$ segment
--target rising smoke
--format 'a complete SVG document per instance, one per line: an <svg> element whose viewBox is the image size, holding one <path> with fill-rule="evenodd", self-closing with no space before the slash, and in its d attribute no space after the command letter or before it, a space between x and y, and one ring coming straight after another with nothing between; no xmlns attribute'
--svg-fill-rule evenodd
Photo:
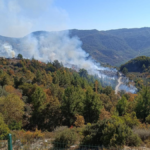
<svg viewBox="0 0 150 150"><path fill-rule="evenodd" d="M69 36L69 32L67 31L63 31L59 32L50 32L46 34L39 35L38 37L33 34L27 36L21 39L17 47L13 49L12 46L7 43L3 44L1 44L1 55L7 57L12 57L16 56L20 53L25 57L23 58L27 58L31 59L33 57L41 61L46 62L53 62L54 60L58 60L63 63L63 65L67 67L71 67L71 65L76 65L78 69L79 68L83 68L87 70L90 74L98 74L99 70L107 70L110 68L105 68L101 66L92 59L89 56L81 47L82 42L77 38L79 37L74 37L70 38Z"/></svg>
<svg viewBox="0 0 150 150"><path fill-rule="evenodd" d="M0 56L2 56L6 57L6 56L11 58L15 57L15 52L10 44L6 43L2 44L0 44Z"/></svg>
<svg viewBox="0 0 150 150"><path fill-rule="evenodd" d="M64 31L62 32L50 32L50 33L46 35L42 35L37 39L32 36L32 35L24 40L22 42L21 46L24 45L23 47L24 47L23 55L27 58L28 58L34 55L35 58L42 61L46 62L50 61L53 62L54 60L58 60L64 64L64 66L68 66L71 64L75 65L79 68L84 68L87 70L96 70L100 69L101 70L106 68L102 67L101 67L96 64L92 59L87 56L89 56L81 47L81 41L76 37L69 38L69 33L68 31Z"/></svg>
<svg viewBox="0 0 150 150"><path fill-rule="evenodd" d="M100 80L101 78L101 82L105 82L106 85L110 85L111 86L118 80L117 71L116 69L112 69L100 66L101 65L97 63L81 48L82 42L76 37L69 38L69 32L67 31L63 31L61 32L50 32L46 34L41 34L37 36L36 37L34 33L21 39L18 45L18 47L13 49L11 45L5 43L0 46L1 51L0 52L1 56L10 57L15 57L20 53L26 58L31 59L32 57L43 62L53 62L54 60L58 60L58 61L63 63L64 66L69 68L73 65L75 65L78 69L83 68L87 70L89 74L94 75L96 75ZM128 87L127 83L130 81L126 78L122 78L122 83L120 87L119 88L120 90L124 90L128 92L135 93L136 89L135 87L130 85Z"/></svg>
<svg viewBox="0 0 150 150"><path fill-rule="evenodd" d="M56 8L52 3L52 0L45 0L43 4L43 0L9 0L3 1L5 0L0 0L0 20L3 20L0 25L0 34L5 36L14 37L26 37L20 38L18 43L16 47L14 47L8 43L0 43L0 55L7 57L16 57L20 52L24 58L28 58L30 59L33 57L41 61L46 62L57 60L63 63L63 65L67 67L71 67L71 65L75 65L79 68L83 68L87 70L89 74L96 75L104 81L112 83L115 80L117 80L117 71L114 69L105 68L101 66L92 59L89 56L81 47L82 42L76 37L69 38L69 31L55 32L49 32L49 34L41 34L37 36L35 34L31 34L27 36L26 35L31 32L37 30L47 30L49 31L65 29L66 27L66 22L68 15L64 10ZM115 73L114 77L108 76L100 71L105 70ZM133 88L130 87L124 84L123 89L130 92L134 92Z"/></svg>

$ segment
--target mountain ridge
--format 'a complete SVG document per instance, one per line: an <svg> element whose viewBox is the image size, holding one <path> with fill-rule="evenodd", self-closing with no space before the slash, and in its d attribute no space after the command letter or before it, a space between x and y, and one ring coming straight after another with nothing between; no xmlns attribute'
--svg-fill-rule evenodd
<svg viewBox="0 0 150 150"><path fill-rule="evenodd" d="M65 31L69 31L69 36L72 37L77 36L82 42L82 47L86 52L90 54L90 56L98 62L103 63L107 63L111 65L118 66L126 62L131 59L135 58L135 57L144 55L149 56L150 56L150 29L149 27L145 27L143 28L135 28L129 29L125 28L121 29L115 29L111 30L101 31L95 29L89 30L83 30L73 29L67 30ZM25 37L19 38L14 38L10 37L0 36L0 43L2 43L6 42L10 44L11 44L14 49L17 48L17 44L24 38L28 36L27 34ZM52 32L44 31L36 31L29 34L34 36L38 37L42 35L49 34ZM63 32L61 31L56 31L59 32Z"/></svg>

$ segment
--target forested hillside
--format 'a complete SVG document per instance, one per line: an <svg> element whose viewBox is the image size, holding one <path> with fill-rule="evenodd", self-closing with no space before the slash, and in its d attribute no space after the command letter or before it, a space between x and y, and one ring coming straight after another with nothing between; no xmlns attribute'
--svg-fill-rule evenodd
<svg viewBox="0 0 150 150"><path fill-rule="evenodd" d="M18 59L8 59L0 58L0 124L0 139L5 139L7 134L11 132L17 136L21 136L27 140L36 137L40 138L40 135L48 132L54 131L56 127L65 126L70 127L61 132L53 138L55 142L62 143L66 143L65 148L78 141L85 145L89 144L109 146L119 146L123 145L136 146L143 144L141 143L149 144L148 139L150 136L149 132L150 114L150 87L143 87L139 93L135 94L120 92L116 95L114 91L111 87L102 87L100 82L93 77L88 75L86 70L82 69L78 72L74 70L63 67L63 65L56 60L52 63L44 63L34 59L30 60L22 58L22 55L18 55ZM149 133L145 136L145 131Z"/></svg>
<svg viewBox="0 0 150 150"><path fill-rule="evenodd" d="M122 71L125 66L128 70L128 72L142 72L146 71L150 72L150 57L143 56L139 56L141 57L138 57L129 61L123 65L122 65L120 69L121 69Z"/></svg>
<svg viewBox="0 0 150 150"><path fill-rule="evenodd" d="M113 88L102 88L101 84L91 76L89 76L86 70L82 69L79 72L79 73L71 69L64 68L58 61L54 61L54 63L49 63L45 64L37 60L19 59L6 59L0 58L0 81L1 85L0 90L1 98L0 102L2 107L1 112L4 116L4 120L7 120L8 126L12 129L16 128L20 129L21 127L29 129L35 128L37 125L39 129L52 131L56 126L64 124L68 126L72 126L75 120L75 115L79 114L84 116L86 122L94 122L98 120L101 108L102 108L102 101L100 101L100 97L99 93L103 92L104 93L111 94L115 98L113 104L117 99L117 97L112 89ZM6 101L8 100L7 106L8 104L13 105L13 100L12 103L10 102L12 96L16 103L10 112L8 108L4 106ZM16 110L20 112L18 117L13 114L13 117L11 116L12 110L17 116L18 114ZM5 116L3 109L9 113ZM22 117L24 113L24 121ZM18 103L22 106L17 106ZM88 110L91 114L89 115ZM43 120L47 120L46 122ZM25 109L22 108L25 107ZM12 120L9 119L12 118Z"/></svg>
<svg viewBox="0 0 150 150"><path fill-rule="evenodd" d="M69 30L69 36L72 37L77 36L82 42L82 48L93 58L98 62L105 63L107 63L113 66L119 66L124 63L133 58L140 56L150 56L150 28L140 28L138 29L126 29L110 30L106 31L90 30L80 30L72 29L74 30ZM20 44L24 38L12 38L0 36L0 45L5 44L3 43L8 43L12 45L13 49L20 49L19 43ZM41 36L47 35L51 33L51 32L42 31L38 31L30 34L38 39Z"/></svg>
<svg viewBox="0 0 150 150"><path fill-rule="evenodd" d="M120 70L126 75L131 79L129 80L134 80L136 84L136 85L138 88L142 88L143 85L150 85L150 57L142 56L132 59L126 63L122 65L121 64Z"/></svg>
<svg viewBox="0 0 150 150"><path fill-rule="evenodd" d="M71 36L78 36L83 43L82 48L87 52L95 59L99 62L109 63L110 64L115 66L119 66L119 65L124 63L133 58L144 55L146 56L150 56L150 28L140 28L138 29L126 29L110 30L106 31L90 30L70 30L71 34Z"/></svg>

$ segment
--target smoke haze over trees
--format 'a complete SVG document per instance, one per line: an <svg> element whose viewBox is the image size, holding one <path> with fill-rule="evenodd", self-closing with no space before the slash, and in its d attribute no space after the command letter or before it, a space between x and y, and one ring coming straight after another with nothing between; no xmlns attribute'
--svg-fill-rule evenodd
<svg viewBox="0 0 150 150"><path fill-rule="evenodd" d="M53 144L53 146L59 148L67 148L78 143L85 145L110 146L116 147L121 146L137 146L150 145L150 85L150 58L142 55L150 56L150 28L109 30L108 31L67 29L69 16L65 9L56 6L53 0L0 0L0 75L0 150L1 148L1 140L6 140L8 133L12 133L14 143L19 142L18 147L30 149L30 143L34 144L40 141L40 145L45 146L49 144L51 149ZM107 63L113 65L118 66L121 64L119 72L115 67L108 67ZM63 142L63 147L59 144ZM115 86L117 90L114 92ZM42 144L41 139L44 139ZM102 67L101 63L104 63Z"/></svg>
<svg viewBox="0 0 150 150"><path fill-rule="evenodd" d="M34 59L30 60L26 59L8 59L0 58L0 82L4 85L0 89L1 98L0 96L0 120L5 127L5 131L1 137L2 140L10 130L20 130L21 128L27 130L34 130L37 128L43 130L53 131L58 126L64 125L65 126L77 126L78 128L82 127L83 129L81 132L84 137L81 142L85 144L89 143L96 144L98 143L93 142L101 136L101 141L105 146L112 145L121 145L125 144L134 145L139 145L141 142L140 136L137 136L132 129L136 125L139 129L141 124L144 122L148 122L149 112L149 108L145 106L149 101L149 87L143 88L140 93L136 94L127 93L123 94L120 91L117 96L111 87L102 87L100 82L94 79L94 77L89 75L84 69L80 70L79 73L74 70L63 67L58 61L54 61L54 63L44 63ZM114 135L118 135L120 138L120 142L115 141L110 143L110 142ZM67 132L75 132L69 128L69 131L61 133L64 139L69 133ZM115 129L118 129L125 133L125 137ZM111 135L108 140L102 140L107 135ZM134 140L129 142L127 137L134 138ZM106 133L102 134L98 134L104 129ZM97 132L91 130L96 127ZM87 129L92 134L87 134ZM108 127L112 132L109 132L110 130L106 130ZM140 112L144 109L145 113ZM83 124L87 124L85 128ZM86 137L90 135L90 139ZM55 140L59 140L58 136ZM88 124L92 122L92 125Z"/></svg>

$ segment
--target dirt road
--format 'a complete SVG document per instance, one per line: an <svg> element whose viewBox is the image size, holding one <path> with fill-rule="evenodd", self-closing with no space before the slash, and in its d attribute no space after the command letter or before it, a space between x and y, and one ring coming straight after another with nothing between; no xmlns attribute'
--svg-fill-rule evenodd
<svg viewBox="0 0 150 150"><path fill-rule="evenodd" d="M117 94L119 90L119 86L123 83L121 81L122 77L121 75L118 79L118 83L116 87L115 88L115 94Z"/></svg>

